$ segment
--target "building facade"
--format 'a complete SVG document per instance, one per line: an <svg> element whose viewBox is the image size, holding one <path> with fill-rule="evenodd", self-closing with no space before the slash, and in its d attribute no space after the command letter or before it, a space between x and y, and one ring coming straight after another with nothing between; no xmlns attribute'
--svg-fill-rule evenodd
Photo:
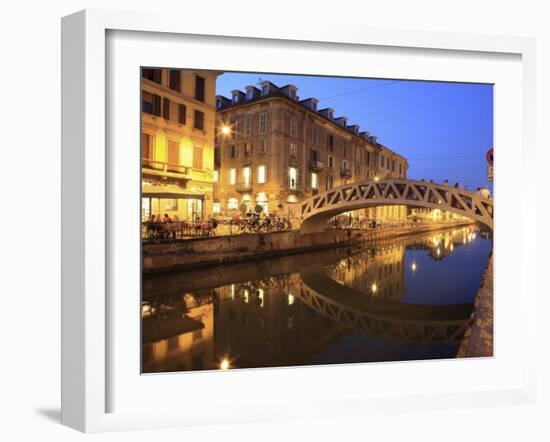
<svg viewBox="0 0 550 442"><path fill-rule="evenodd" d="M347 183L368 179L382 179L386 177L406 177L408 165L407 160L379 143L376 137L360 130L358 125L348 125L346 117L335 117L332 108L317 109L318 100L314 98L299 100L296 86L290 85L279 87L267 81L261 84L261 88L247 86L245 92L234 90L230 99L222 96L216 96L217 116L215 190L214 211L227 215L236 210L243 212L261 206L265 212L276 212L282 215L297 218L301 201L315 194ZM397 219L406 217L405 206L356 211L364 216L393 218Z"/></svg>
<svg viewBox="0 0 550 442"><path fill-rule="evenodd" d="M212 214L214 168L215 92L216 79L220 72L171 69L144 69L141 73L141 93L142 97L141 124L142 220L150 219L151 215L160 216L167 215L176 220L193 220L208 217Z"/></svg>

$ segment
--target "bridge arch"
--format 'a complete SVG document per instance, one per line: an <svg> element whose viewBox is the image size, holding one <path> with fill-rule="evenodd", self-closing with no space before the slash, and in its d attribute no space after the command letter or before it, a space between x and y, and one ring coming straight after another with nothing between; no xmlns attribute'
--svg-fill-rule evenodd
<svg viewBox="0 0 550 442"><path fill-rule="evenodd" d="M429 182L403 179L385 179L380 181L366 180L352 183L322 192L306 200L301 203L301 214L302 218L301 233L308 233L321 232L325 229L327 220L341 213L353 210L378 206L399 205L443 210L467 217L493 229L493 200L483 197L479 194L448 185Z"/></svg>
<svg viewBox="0 0 550 442"><path fill-rule="evenodd" d="M473 307L473 303L440 305L416 304L404 304L393 301L371 299L363 293L342 285L330 277L321 263L300 268L300 289L295 295L304 303L314 310L326 317L345 326L365 331L370 334L406 342L439 343L460 343L467 328Z"/></svg>

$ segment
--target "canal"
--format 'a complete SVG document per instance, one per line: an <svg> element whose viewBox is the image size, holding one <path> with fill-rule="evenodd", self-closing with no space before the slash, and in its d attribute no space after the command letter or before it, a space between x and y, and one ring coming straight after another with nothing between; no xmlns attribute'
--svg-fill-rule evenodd
<svg viewBox="0 0 550 442"><path fill-rule="evenodd" d="M142 282L142 373L346 363L414 360L456 357L492 247L492 239L472 226L383 241L355 248L342 248L157 276L145 275Z"/></svg>

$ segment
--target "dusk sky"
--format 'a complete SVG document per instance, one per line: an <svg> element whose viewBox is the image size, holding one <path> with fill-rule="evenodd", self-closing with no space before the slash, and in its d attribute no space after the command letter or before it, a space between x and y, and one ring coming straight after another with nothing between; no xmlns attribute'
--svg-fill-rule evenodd
<svg viewBox="0 0 550 442"><path fill-rule="evenodd" d="M279 86L291 83L297 86L300 99L315 97L319 100L318 109L333 107L335 117L346 116L349 124L360 124L360 131L367 130L373 135L377 135L379 142L408 159L409 167L408 178L432 180L441 183L448 178L450 184L458 182L472 190L484 185L492 189L492 185L487 180L487 163L485 157L489 148L493 146L493 85L344 78L261 74L226 73L217 78L217 93L230 98L232 89L244 90L245 86L252 84L260 88L259 81L268 80Z"/></svg>

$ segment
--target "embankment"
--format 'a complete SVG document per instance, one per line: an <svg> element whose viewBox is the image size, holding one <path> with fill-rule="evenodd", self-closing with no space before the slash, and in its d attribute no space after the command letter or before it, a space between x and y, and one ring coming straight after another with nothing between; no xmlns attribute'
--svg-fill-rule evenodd
<svg viewBox="0 0 550 442"><path fill-rule="evenodd" d="M482 283L478 291L470 321L470 325L465 334L456 357L488 357L493 356L493 260L491 254L483 278Z"/></svg>
<svg viewBox="0 0 550 442"><path fill-rule="evenodd" d="M249 260L267 258L335 247L350 246L363 243L388 239L464 225L469 223L443 224L439 223L415 227L390 228L369 230L341 229L328 229L321 233L302 234L297 230L257 234L246 234L205 238L197 238L159 243L144 243L142 249L143 259L142 270L144 274L195 268Z"/></svg>

